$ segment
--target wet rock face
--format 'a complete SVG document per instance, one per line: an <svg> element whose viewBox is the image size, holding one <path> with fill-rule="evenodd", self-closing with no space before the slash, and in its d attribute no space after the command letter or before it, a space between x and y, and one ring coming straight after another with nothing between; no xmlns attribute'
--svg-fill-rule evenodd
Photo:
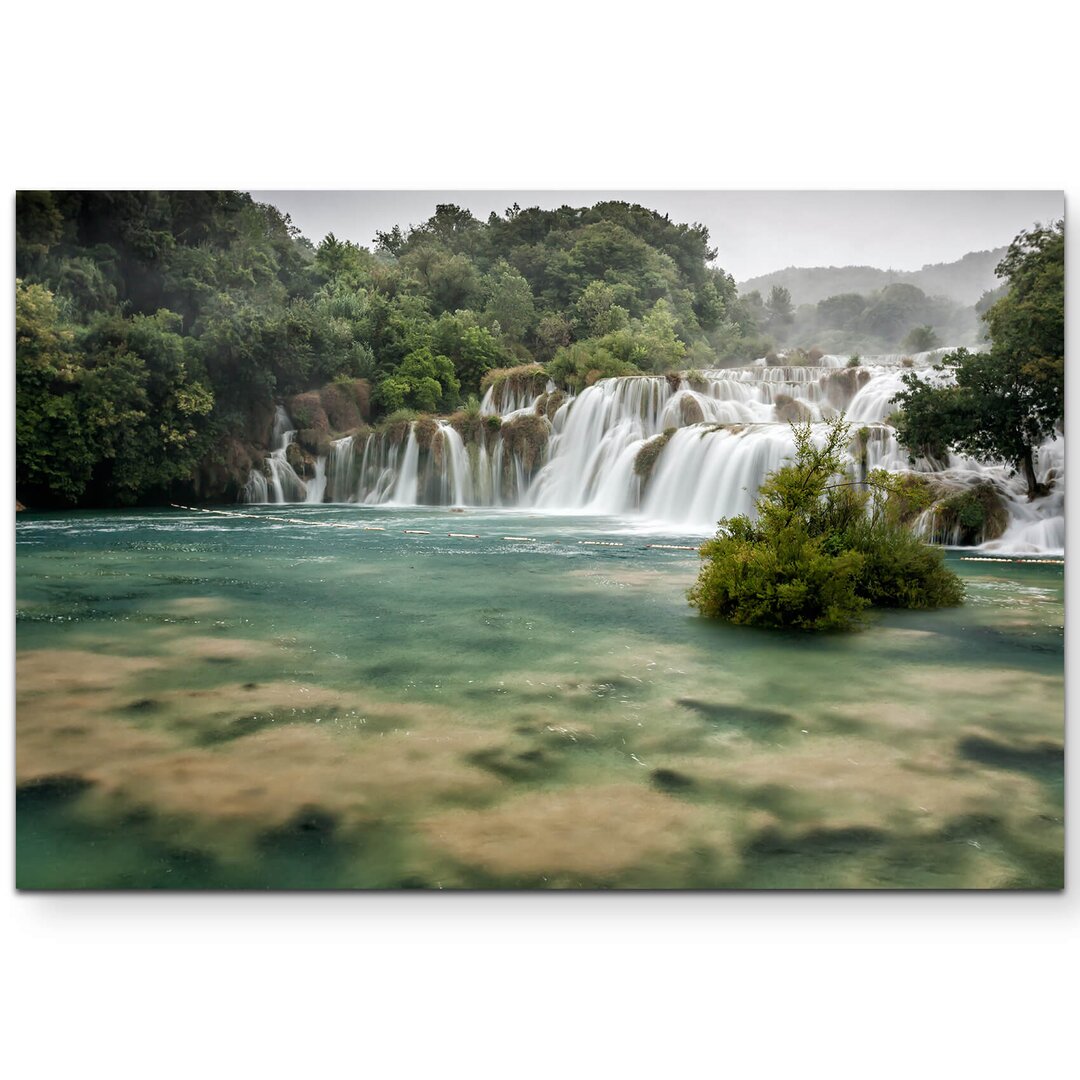
<svg viewBox="0 0 1080 1080"><path fill-rule="evenodd" d="M647 483L651 476L656 462L664 448L675 433L676 428L669 428L663 433L647 441L638 452L634 461L634 473L641 478L643 483Z"/></svg>
<svg viewBox="0 0 1080 1080"><path fill-rule="evenodd" d="M438 423L434 418L425 417L415 422L413 429L420 450L430 450L436 440L436 435L438 431Z"/></svg>
<svg viewBox="0 0 1080 1080"><path fill-rule="evenodd" d="M526 364L510 368L494 369L486 373L481 383L481 392L492 390L494 406L501 410L511 398L525 394L532 396L542 393L547 381L547 376L541 364Z"/></svg>
<svg viewBox="0 0 1080 1080"><path fill-rule="evenodd" d="M555 415L565 400L566 394L561 390L555 390L550 393L541 394L536 400L535 411L538 416L546 417L549 422L553 420Z"/></svg>
<svg viewBox="0 0 1080 1080"><path fill-rule="evenodd" d="M546 419L535 415L522 415L502 424L500 429L504 444L511 454L518 455L527 473L533 471L543 459L550 434L550 425Z"/></svg>
<svg viewBox="0 0 1080 1080"><path fill-rule="evenodd" d="M327 418L330 431L344 432L356 429L370 417L370 390L367 381L363 379L337 381L323 386L318 392L320 404Z"/></svg>
<svg viewBox="0 0 1080 1080"><path fill-rule="evenodd" d="M964 545L972 545L995 539L1003 534L1008 524L1008 512L997 488L989 481L982 481L969 488L950 495L936 503L933 509L935 534Z"/></svg>
<svg viewBox="0 0 1080 1080"><path fill-rule="evenodd" d="M857 392L865 386L873 378L869 371L861 367L849 367L830 372L825 378L825 390L829 401L838 408L846 408Z"/></svg>
<svg viewBox="0 0 1080 1080"><path fill-rule="evenodd" d="M298 431L296 441L302 449L315 456L326 456L332 452L331 442L326 433L316 428L305 428Z"/></svg>
<svg viewBox="0 0 1080 1080"><path fill-rule="evenodd" d="M777 421L795 423L802 423L812 419L812 411L802 403L783 393L775 395L774 403Z"/></svg>
<svg viewBox="0 0 1080 1080"><path fill-rule="evenodd" d="M293 422L298 429L315 428L327 435L330 430L330 421L322 404L319 391L309 391L304 393L295 395L287 400L286 405L287 411Z"/></svg>
<svg viewBox="0 0 1080 1080"><path fill-rule="evenodd" d="M315 463L311 455L304 450L298 443L294 442L287 447L285 456L288 463L300 478L307 480L315 475Z"/></svg>
<svg viewBox="0 0 1080 1080"><path fill-rule="evenodd" d="M689 426L704 422L704 414L700 403L694 398L690 396L685 396L680 403L680 412L683 426Z"/></svg>
<svg viewBox="0 0 1080 1080"><path fill-rule="evenodd" d="M235 493L241 489L251 470L261 462L263 454L255 448L237 437L227 436L220 441L212 452L206 456L192 479L191 488L194 496L201 499L214 499L235 497Z"/></svg>

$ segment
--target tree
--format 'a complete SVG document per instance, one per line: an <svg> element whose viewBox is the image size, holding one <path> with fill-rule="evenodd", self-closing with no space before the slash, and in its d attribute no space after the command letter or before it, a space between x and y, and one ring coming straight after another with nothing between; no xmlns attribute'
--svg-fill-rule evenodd
<svg viewBox="0 0 1080 1080"><path fill-rule="evenodd" d="M481 380L488 370L501 366L507 359L507 354L488 328L477 324L475 313L468 311L460 311L453 314L444 313L435 324L432 331L432 348L436 353L450 358L461 389L467 394L478 393Z"/></svg>
<svg viewBox="0 0 1080 1080"><path fill-rule="evenodd" d="M769 314L770 325L782 325L790 323L793 318L793 306L790 291L782 286L774 285L770 291L768 299L765 303L765 307Z"/></svg>
<svg viewBox="0 0 1080 1080"><path fill-rule="evenodd" d="M484 315L490 322L498 324L498 328L509 341L520 342L535 321L535 305L528 282L517 270L504 260L500 260L493 270L483 278L482 287L486 295Z"/></svg>
<svg viewBox="0 0 1080 1080"><path fill-rule="evenodd" d="M406 407L428 412L452 408L457 402L460 386L454 372L453 362L446 356L433 354L426 346L409 354L391 375L378 384L373 398L388 413Z"/></svg>
<svg viewBox="0 0 1080 1080"><path fill-rule="evenodd" d="M908 352L927 352L937 348L940 343L939 339L933 328L927 325L913 327L904 340L902 346Z"/></svg>
<svg viewBox="0 0 1080 1080"><path fill-rule="evenodd" d="M988 309L984 316L992 340L989 352L974 354L963 348L943 358L937 381L930 383L912 372L902 377L906 389L895 397L902 410L897 423L898 438L912 455L943 457L948 450L1003 460L1023 472L1029 499L1046 492L1037 479L1035 456L1039 444L1055 437L1064 416L1064 224L1022 232L1012 243L996 272L1008 281L1008 292Z"/></svg>
<svg viewBox="0 0 1080 1080"><path fill-rule="evenodd" d="M703 567L687 598L702 614L740 624L804 630L838 630L858 626L868 606L931 608L961 603L963 593L959 578L944 566L942 553L912 536L890 511L890 500L905 494L898 479L883 471L873 471L861 485L848 477L846 454L851 429L842 416L828 423L823 443L816 442L811 424L792 425L795 445L794 461L771 474L761 486L755 505L756 521L744 515L720 521L716 537L701 547Z"/></svg>
<svg viewBox="0 0 1080 1080"><path fill-rule="evenodd" d="M16 281L16 481L21 492L38 491L67 502L75 502L82 494L91 475L96 451L85 430L85 417L80 396L81 370L73 346L73 331L62 325L51 293L42 286Z"/></svg>
<svg viewBox="0 0 1080 1080"><path fill-rule="evenodd" d="M675 320L666 301L660 299L643 318L640 331L634 336L635 350L634 359L645 371L663 372L674 370L683 359L686 349L684 342L677 337Z"/></svg>

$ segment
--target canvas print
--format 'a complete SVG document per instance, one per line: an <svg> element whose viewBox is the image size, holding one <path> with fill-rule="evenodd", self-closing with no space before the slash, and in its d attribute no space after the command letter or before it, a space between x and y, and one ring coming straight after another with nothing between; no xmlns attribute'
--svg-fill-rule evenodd
<svg viewBox="0 0 1080 1080"><path fill-rule="evenodd" d="M53 191L16 193L16 878L20 889L1060 889L1064 873L1064 200L1061 192Z"/></svg>

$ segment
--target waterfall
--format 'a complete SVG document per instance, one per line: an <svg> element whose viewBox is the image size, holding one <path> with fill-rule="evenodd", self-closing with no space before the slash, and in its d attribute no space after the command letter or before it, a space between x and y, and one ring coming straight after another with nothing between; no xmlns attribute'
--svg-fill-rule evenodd
<svg viewBox="0 0 1080 1080"><path fill-rule="evenodd" d="M279 405L276 410L272 431L272 441L274 445L269 456L265 461L265 472L252 469L244 486L242 497L245 502L268 502L275 503L317 501L322 499L321 488L317 499L309 498L308 486L295 471L287 457L289 447L295 440L296 432L285 409Z"/></svg>
<svg viewBox="0 0 1080 1080"><path fill-rule="evenodd" d="M1028 502L1021 480L1002 465L951 455L948 462L910 461L888 421L906 373L933 380L943 377L932 370L945 349L921 354L866 357L856 366L843 357L826 355L817 365L756 362L742 367L666 376L635 376L606 379L552 404L549 423L548 398L557 388L551 383L538 395L535 381L487 390L477 412L400 422L333 442L330 454L307 465L314 475L304 482L287 458L296 433L282 407L275 416L272 448L263 470L253 470L241 496L248 502L348 502L367 504L535 507L540 510L638 518L646 525L698 533L712 532L718 518L752 512L757 491L764 478L794 454L791 421L821 424L843 412L859 436L850 456L851 475L861 477L874 468L918 473L933 482L935 492L961 492L976 485L991 485L1008 518L1002 535L981 545L988 550L1058 551L1064 544L1064 449L1061 437L1038 450L1039 470L1053 481L1049 495ZM934 534L934 515L924 514L914 526L930 539L948 542L951 537ZM647 461L641 451L655 439Z"/></svg>
<svg viewBox="0 0 1080 1080"><path fill-rule="evenodd" d="M401 466L397 470L397 480L387 501L400 504L413 505L417 503L417 476L419 457L419 447L415 432L415 424L410 426Z"/></svg>

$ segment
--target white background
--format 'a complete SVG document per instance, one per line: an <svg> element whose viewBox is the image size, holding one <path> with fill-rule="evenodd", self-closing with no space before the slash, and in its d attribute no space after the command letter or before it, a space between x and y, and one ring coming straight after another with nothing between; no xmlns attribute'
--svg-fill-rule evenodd
<svg viewBox="0 0 1080 1080"><path fill-rule="evenodd" d="M12 640L6 652L2 888L2 1059L19 1077L636 1076L1005 1077L1058 1075L1074 1059L1079 907L1076 894L397 895L14 895L11 844ZM4 241L10 258L16 187L465 188L1077 188L1075 66L1058 3L766 3L738 12L712 4L547 3L526 9L498 3L232 5L219 2L21 5L7 16L2 77L6 107ZM4 352L11 370L13 289L3 290ZM13 545L7 532L4 592L10 627ZM11 449L12 380L4 398ZM11 504L11 466L0 477Z"/></svg>

